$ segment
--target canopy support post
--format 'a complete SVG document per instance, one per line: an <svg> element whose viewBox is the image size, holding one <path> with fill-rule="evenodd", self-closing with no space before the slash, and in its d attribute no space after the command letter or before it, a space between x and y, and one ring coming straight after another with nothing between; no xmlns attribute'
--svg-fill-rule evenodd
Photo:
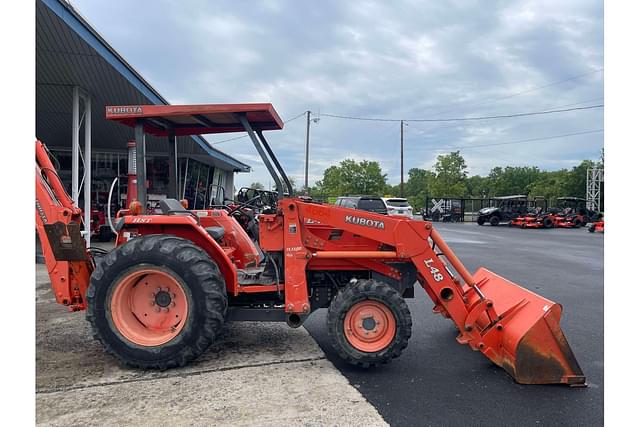
<svg viewBox="0 0 640 427"><path fill-rule="evenodd" d="M176 199L179 193L177 185L178 185L177 172L178 174L177 159L177 142L175 132L173 129L169 129L168 144L169 178L168 198Z"/></svg>
<svg viewBox="0 0 640 427"><path fill-rule="evenodd" d="M238 119L249 136L251 140L268 170L272 178L274 179L278 194L278 198L281 199L283 198L283 185L282 181L274 169L272 164L261 145L250 123L245 114L238 113L234 115L238 118Z"/></svg>

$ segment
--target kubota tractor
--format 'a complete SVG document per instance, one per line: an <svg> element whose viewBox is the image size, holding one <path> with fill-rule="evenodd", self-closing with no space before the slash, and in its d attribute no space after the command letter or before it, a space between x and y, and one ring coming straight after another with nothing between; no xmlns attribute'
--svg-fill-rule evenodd
<svg viewBox="0 0 640 427"><path fill-rule="evenodd" d="M388 362L402 353L411 335L412 317L404 298L413 298L416 281L434 304L433 311L451 319L459 331L458 339L506 370L518 382L528 384L559 383L582 386L586 380L559 325L562 307L482 267L471 275L430 222L379 214L315 202L308 198L284 197L284 193L293 194L291 184L262 132L283 128L283 123L271 104L164 106L147 105L107 107L107 118L135 128L138 165L144 165L144 134L165 135L175 144L175 136L246 131L277 185L278 205L258 215L259 244L249 236L226 206L203 210L188 210L176 199L160 201L160 215L141 214L145 204L144 167L137 167L137 200L116 221L116 248L103 255L86 248L80 233L83 219L62 186L42 143L36 140L36 223L56 300L74 310L85 310L96 338L117 358L133 367L163 369L185 365L203 353L218 335L225 321L281 321L298 328L315 309L328 308L327 325L335 352L352 364L368 367Z"/></svg>

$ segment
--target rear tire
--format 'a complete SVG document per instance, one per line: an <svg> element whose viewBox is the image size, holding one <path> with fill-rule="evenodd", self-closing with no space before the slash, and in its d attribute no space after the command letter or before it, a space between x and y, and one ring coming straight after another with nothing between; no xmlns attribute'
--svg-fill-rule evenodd
<svg viewBox="0 0 640 427"><path fill-rule="evenodd" d="M327 316L327 326L332 345L338 355L350 364L366 368L388 363L392 359L398 357L407 346L411 333L412 322L410 312L406 303L399 292L385 283L373 280L360 280L354 284L347 285L333 300L329 308Z"/></svg>
<svg viewBox="0 0 640 427"><path fill-rule="evenodd" d="M553 228L554 223L552 219L548 217L545 217L543 220L543 227L549 229L549 228Z"/></svg>
<svg viewBox="0 0 640 427"><path fill-rule="evenodd" d="M226 285L218 267L205 251L188 240L169 235L149 235L136 238L118 247L105 256L93 272L87 294L88 309L87 318L91 325L94 337L103 344L107 352L114 355L125 364L137 368L162 370L185 365L196 358L208 348L222 328L227 308Z"/></svg>
<svg viewBox="0 0 640 427"><path fill-rule="evenodd" d="M489 221L491 226L498 226L500 222L500 218L497 216L492 216Z"/></svg>

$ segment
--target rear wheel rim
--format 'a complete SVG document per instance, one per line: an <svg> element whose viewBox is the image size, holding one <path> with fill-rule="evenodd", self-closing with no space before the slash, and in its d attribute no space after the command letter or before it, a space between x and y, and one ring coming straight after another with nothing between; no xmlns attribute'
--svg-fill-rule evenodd
<svg viewBox="0 0 640 427"><path fill-rule="evenodd" d="M386 348L394 339L396 332L396 320L394 315L390 308L381 302L372 300L364 300L353 305L346 313L343 325L345 336L350 345L362 352L377 352Z"/></svg>
<svg viewBox="0 0 640 427"><path fill-rule="evenodd" d="M118 281L110 299L111 314L114 325L118 332L128 340L138 345L145 346L157 346L165 344L180 334L187 320L189 309L187 297L182 284L173 275L166 271L158 269L141 269L127 274Z"/></svg>

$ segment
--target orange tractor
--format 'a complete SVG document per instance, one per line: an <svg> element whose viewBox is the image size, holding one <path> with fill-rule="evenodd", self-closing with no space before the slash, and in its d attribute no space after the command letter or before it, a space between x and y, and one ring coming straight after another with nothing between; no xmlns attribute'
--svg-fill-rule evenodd
<svg viewBox="0 0 640 427"><path fill-rule="evenodd" d="M170 136L246 131L277 185L278 203L253 217L250 209L223 206L191 211L175 198L160 201L160 214L142 214L145 198L144 157L138 157L137 200L115 220L116 248L103 254L86 247L80 232L82 218L61 184L42 143L36 141L36 223L56 300L74 310L86 310L94 335L110 353L129 366L162 369L185 365L203 353L218 335L225 321L281 321L298 328L315 309L328 308L327 325L335 352L352 364L368 367L388 362L402 353L411 335L412 319L405 299L414 297L414 284L419 284L434 303L433 311L453 321L459 332L457 341L479 352L504 369L520 384L562 383L574 386L585 385L585 378L560 327L561 306L482 267L471 275L430 222L345 208L293 197L292 186L262 132L283 128L283 122L270 104L107 107L107 118L134 127L139 155L144 155L144 135ZM253 240L234 217L240 212L258 225L259 235Z"/></svg>

